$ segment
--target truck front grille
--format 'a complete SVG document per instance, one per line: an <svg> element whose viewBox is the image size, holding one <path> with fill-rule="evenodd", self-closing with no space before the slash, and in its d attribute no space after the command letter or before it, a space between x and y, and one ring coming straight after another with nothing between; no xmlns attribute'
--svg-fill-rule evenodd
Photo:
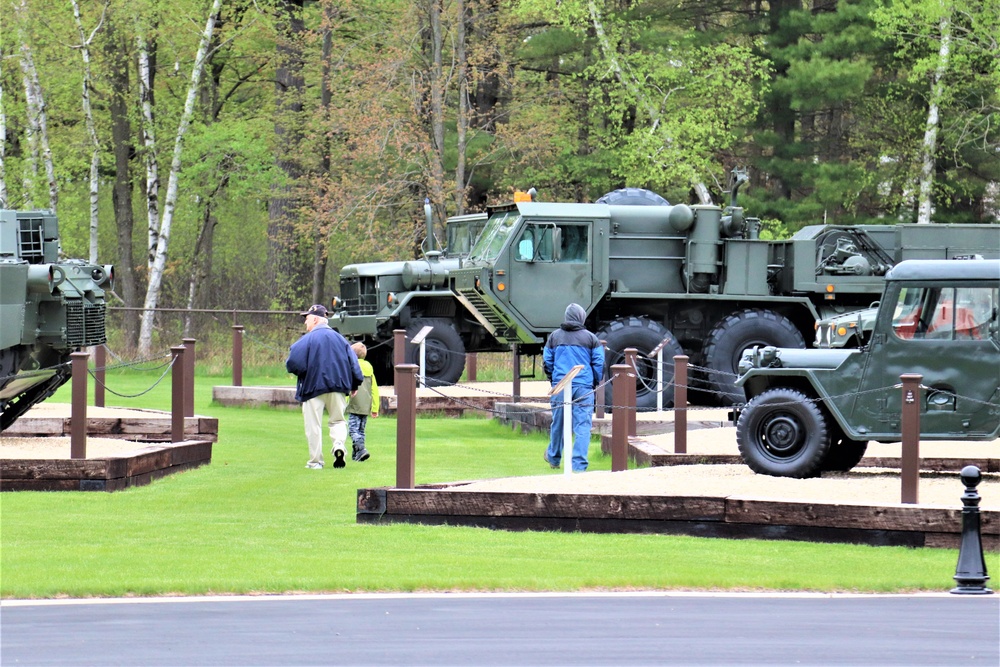
<svg viewBox="0 0 1000 667"><path fill-rule="evenodd" d="M74 299L66 302L66 332L68 345L72 347L84 347L103 344L106 342L105 316L105 303L89 303L79 299Z"/></svg>
<svg viewBox="0 0 1000 667"><path fill-rule="evenodd" d="M373 315L377 313L381 305L377 287L377 279L373 277L351 277L341 281L341 298L344 310L350 315Z"/></svg>

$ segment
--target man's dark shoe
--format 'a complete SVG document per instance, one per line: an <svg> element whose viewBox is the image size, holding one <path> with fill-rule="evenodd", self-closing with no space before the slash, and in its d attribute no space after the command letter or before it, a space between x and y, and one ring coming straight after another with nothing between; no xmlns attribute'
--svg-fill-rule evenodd
<svg viewBox="0 0 1000 667"><path fill-rule="evenodd" d="M547 454L547 452L543 452L543 458L548 465L553 469L558 469L560 465L552 463Z"/></svg>
<svg viewBox="0 0 1000 667"><path fill-rule="evenodd" d="M346 466L345 457L345 451L341 449L334 450L334 455L335 459L333 465L334 468L343 468Z"/></svg>

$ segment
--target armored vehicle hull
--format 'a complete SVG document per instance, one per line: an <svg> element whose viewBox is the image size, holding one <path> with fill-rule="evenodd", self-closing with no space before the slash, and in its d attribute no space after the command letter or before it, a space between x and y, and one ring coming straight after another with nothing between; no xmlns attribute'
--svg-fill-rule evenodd
<svg viewBox="0 0 1000 667"><path fill-rule="evenodd" d="M32 406L52 395L70 377L69 354L82 348L105 343L105 290L113 284L113 268L77 260L61 260L57 217L49 211L17 211L0 209L0 430L4 430Z"/></svg>

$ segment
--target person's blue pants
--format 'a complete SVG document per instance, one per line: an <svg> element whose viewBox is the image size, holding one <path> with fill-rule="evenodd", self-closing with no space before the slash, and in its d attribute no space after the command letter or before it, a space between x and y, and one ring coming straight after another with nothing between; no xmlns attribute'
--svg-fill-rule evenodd
<svg viewBox="0 0 1000 667"><path fill-rule="evenodd" d="M594 395L591 387L573 385L572 390L573 403L571 407L573 440L572 469L577 472L585 471L588 466L588 452L590 444L594 403ZM546 452L547 460L554 465L560 465L563 449L563 421L564 405L562 392L551 397L550 404L552 411L552 424L550 432L550 443Z"/></svg>

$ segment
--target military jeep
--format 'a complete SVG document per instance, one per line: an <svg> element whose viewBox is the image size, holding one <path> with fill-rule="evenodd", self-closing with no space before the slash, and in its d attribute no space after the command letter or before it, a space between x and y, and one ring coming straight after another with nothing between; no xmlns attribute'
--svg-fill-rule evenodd
<svg viewBox="0 0 1000 667"><path fill-rule="evenodd" d="M826 471L848 471L860 462L869 442L901 442L901 374L922 374L920 433L921 440L992 440L1000 434L1000 260L909 260L899 263L886 274L886 284L869 339L861 349L800 349L757 347L744 351L736 384L744 389L749 402L732 413L740 455L753 471L774 476L811 477Z"/></svg>

